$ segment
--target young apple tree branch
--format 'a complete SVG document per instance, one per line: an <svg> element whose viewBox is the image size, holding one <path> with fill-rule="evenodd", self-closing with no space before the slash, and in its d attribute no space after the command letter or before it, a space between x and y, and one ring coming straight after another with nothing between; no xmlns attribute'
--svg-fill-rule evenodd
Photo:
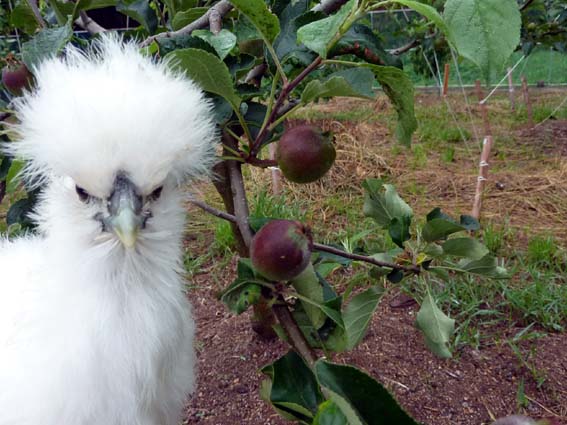
<svg viewBox="0 0 567 425"><path fill-rule="evenodd" d="M146 38L139 46L143 47L147 46L155 40L189 34L195 30L205 28L210 25L211 15L215 21L217 19L222 20L222 17L228 13L233 7L228 0L221 0L207 11L203 16L180 29L176 31L164 32Z"/></svg>

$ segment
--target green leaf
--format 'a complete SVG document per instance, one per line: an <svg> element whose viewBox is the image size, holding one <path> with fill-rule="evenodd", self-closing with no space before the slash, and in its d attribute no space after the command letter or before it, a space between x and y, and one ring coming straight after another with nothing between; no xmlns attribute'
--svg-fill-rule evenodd
<svg viewBox="0 0 567 425"><path fill-rule="evenodd" d="M336 43L328 54L329 58L342 55L355 55L369 63L377 65L388 66L393 66L402 67L400 59L386 52L383 47L381 38L367 25L357 23L351 26L341 39Z"/></svg>
<svg viewBox="0 0 567 425"><path fill-rule="evenodd" d="M417 1L407 0L394 0L398 3L408 7L414 10L419 13L426 18L433 22L445 35L449 41L452 41L452 35L447 25L441 16L434 7L428 5Z"/></svg>
<svg viewBox="0 0 567 425"><path fill-rule="evenodd" d="M436 218L440 218L444 219L448 221L454 221L450 216L442 212L440 208L436 207L426 215L426 221L430 221Z"/></svg>
<svg viewBox="0 0 567 425"><path fill-rule="evenodd" d="M460 225L464 227L466 230L471 231L478 231L480 228L480 224L478 220L471 216L467 215L461 215L460 218Z"/></svg>
<svg viewBox="0 0 567 425"><path fill-rule="evenodd" d="M17 3L10 15L10 25L11 25L23 31L27 34L33 34L39 26L39 25L29 4L26 0L24 0Z"/></svg>
<svg viewBox="0 0 567 425"><path fill-rule="evenodd" d="M102 8L116 6L117 4L117 0L78 0L75 4L72 14L74 19L77 17L80 11L85 11L89 10Z"/></svg>
<svg viewBox="0 0 567 425"><path fill-rule="evenodd" d="M444 253L449 255L474 259L480 259L490 252L483 244L476 240L468 237L464 237L462 238L456 238L447 240L442 246Z"/></svg>
<svg viewBox="0 0 567 425"><path fill-rule="evenodd" d="M352 298L344 310L343 317L347 339L347 350L352 349L358 345L366 333L369 324L381 298L384 293L383 288L373 286Z"/></svg>
<svg viewBox="0 0 567 425"><path fill-rule="evenodd" d="M418 425L415 421L402 409L393 397L381 384L362 371L352 366L335 364L319 359L315 365L315 373L321 385L326 389L330 399L339 407L350 425L382 424L403 425Z"/></svg>
<svg viewBox="0 0 567 425"><path fill-rule="evenodd" d="M173 30L177 31L178 30L193 22L198 19L205 14L209 9L205 7L198 7L179 12L175 14L173 18L171 23Z"/></svg>
<svg viewBox="0 0 567 425"><path fill-rule="evenodd" d="M56 55L62 50L73 35L71 23L70 20L66 25L54 28L48 28L41 31L33 38L22 45L22 59L26 66L31 70L43 60Z"/></svg>
<svg viewBox="0 0 567 425"><path fill-rule="evenodd" d="M328 17L305 25L298 29L297 36L297 41L303 44L320 55L321 57L326 58L330 44L341 27L345 22L349 16L357 6L356 0L350 0L344 4L338 12Z"/></svg>
<svg viewBox="0 0 567 425"><path fill-rule="evenodd" d="M467 230L464 227L451 221L441 218L434 218L425 224L422 229L422 236L424 240L428 242L433 242L445 238L451 234L465 230Z"/></svg>
<svg viewBox="0 0 567 425"><path fill-rule="evenodd" d="M496 258L490 254L488 254L477 260L467 261L466 259L459 262L457 270L492 278L501 279L510 278L505 268L499 266Z"/></svg>
<svg viewBox="0 0 567 425"><path fill-rule="evenodd" d="M3 156L0 162L0 180L4 180L7 176L10 170L12 163L12 158L8 156Z"/></svg>
<svg viewBox="0 0 567 425"><path fill-rule="evenodd" d="M149 0L118 0L116 6L117 11L139 22L150 34L154 34L158 25L157 15L150 5Z"/></svg>
<svg viewBox="0 0 567 425"><path fill-rule="evenodd" d="M6 224L10 226L17 223L21 224L24 228L32 225L32 221L28 218L28 214L31 213L35 205L36 201L35 196L30 196L26 198L20 199L12 204L9 209L6 215Z"/></svg>
<svg viewBox="0 0 567 425"><path fill-rule="evenodd" d="M253 285L250 280L246 279L236 278L228 287L224 289L221 295L220 300L225 303L229 310L236 314L241 314L247 309L250 304L246 304L246 301L250 302L249 297L252 293L252 297L253 301L257 293L255 289L251 290L251 285Z"/></svg>
<svg viewBox="0 0 567 425"><path fill-rule="evenodd" d="M272 382L269 397L270 402L276 407L294 414L294 416L301 418L313 418L317 413L319 404L323 402L324 399L316 379L313 373L305 363L301 357L293 351L291 351L270 365L263 367L262 372L268 376Z"/></svg>
<svg viewBox="0 0 567 425"><path fill-rule="evenodd" d="M313 421L313 425L349 425L346 418L340 409L337 404L330 400L327 400L319 406L319 409Z"/></svg>
<svg viewBox="0 0 567 425"><path fill-rule="evenodd" d="M397 193L394 187L389 184L383 184L381 180L375 179L368 179L363 182L362 186L366 191L365 200L363 210L365 216L373 218L382 228L387 228L395 217L413 217L413 212L411 208Z"/></svg>
<svg viewBox="0 0 567 425"><path fill-rule="evenodd" d="M371 70L360 68L353 68L344 70L331 74L325 81L313 80L307 84L301 96L302 103L306 104L321 98L325 98L342 96L357 97L368 99L374 99L372 87L374 80L374 76Z"/></svg>
<svg viewBox="0 0 567 425"><path fill-rule="evenodd" d="M377 80L381 85L385 93L389 98L393 105L398 115L398 122L396 130L396 135L399 142L408 147L411 143L411 138L413 133L417 128L417 122L414 111L414 90L413 85L408 75L398 68L386 66L365 65L373 70Z"/></svg>
<svg viewBox="0 0 567 425"><path fill-rule="evenodd" d="M10 167L6 175L6 192L10 194L15 192L18 187L20 183L20 179L21 175L20 173L23 168L25 164L23 161L16 160L12 160Z"/></svg>
<svg viewBox="0 0 567 425"><path fill-rule="evenodd" d="M444 19L451 34L455 47L461 55L475 63L481 70L487 82L504 68L513 52L520 42L521 17L516 0L446 0L444 11Z"/></svg>
<svg viewBox="0 0 567 425"><path fill-rule="evenodd" d="M237 40L235 35L226 29L222 29L218 34L214 34L208 30L197 30L193 31L192 35L200 38L212 45L222 61L236 45Z"/></svg>
<svg viewBox="0 0 567 425"><path fill-rule="evenodd" d="M68 16L72 15L75 7L73 3L69 2L54 0L50 0L49 3L59 25L65 25L68 19Z"/></svg>
<svg viewBox="0 0 567 425"><path fill-rule="evenodd" d="M301 26L326 16L322 13L309 11L309 0L299 0L295 2L289 2L279 16L280 20L281 30L278 36L274 42L274 49L277 55L283 63L288 57L288 55L292 55L301 50L302 54L308 51L307 47L297 44L297 31Z"/></svg>
<svg viewBox="0 0 567 425"><path fill-rule="evenodd" d="M212 54L198 49L189 48L176 50L166 55L166 59L171 60L172 65L177 69L184 71L187 76L198 84L203 90L220 96L227 100L235 111L239 111L241 101L238 95L235 93L232 79L227 67L219 58Z"/></svg>
<svg viewBox="0 0 567 425"><path fill-rule="evenodd" d="M320 304L324 304L323 289L313 268L312 264L309 264L305 270L300 275L290 282L291 284L299 294L311 300L315 303ZM326 316L321 309L314 305L301 300L303 306L314 327L317 329L323 325Z"/></svg>
<svg viewBox="0 0 567 425"><path fill-rule="evenodd" d="M391 222L388 228L390 237L391 237L393 242L401 248L404 248L404 242L412 238L409 231L411 223L411 217L407 216L401 217L394 217Z"/></svg>
<svg viewBox="0 0 567 425"><path fill-rule="evenodd" d="M437 306L431 294L428 290L416 318L416 325L422 332L425 338L426 345L433 353L442 358L451 358L452 355L448 347L449 341L454 331L455 321L446 316Z"/></svg>
<svg viewBox="0 0 567 425"><path fill-rule="evenodd" d="M278 35L280 31L280 24L277 16L270 12L264 0L231 0L231 4L243 13L252 23L266 41L272 43Z"/></svg>

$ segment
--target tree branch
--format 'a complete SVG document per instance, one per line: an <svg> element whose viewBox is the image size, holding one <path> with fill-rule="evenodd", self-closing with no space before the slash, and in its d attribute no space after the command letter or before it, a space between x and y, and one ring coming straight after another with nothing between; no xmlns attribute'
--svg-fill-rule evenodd
<svg viewBox="0 0 567 425"><path fill-rule="evenodd" d="M313 248L318 251L328 252L342 257L364 262L380 267L384 267L404 271L415 274L420 274L422 268L414 265L408 266L377 260L369 256L359 254L349 253L334 247L318 243L314 243ZM196 200L192 198L189 202L209 213L215 216L234 223L238 222L237 217L217 209L201 201Z"/></svg>
<svg viewBox="0 0 567 425"><path fill-rule="evenodd" d="M386 262L377 260L369 256L345 252L337 248L335 248L322 244L317 243L313 243L313 247L315 250L322 251L334 254L342 257L365 262L381 267L391 268L408 272L416 274L420 274L421 270L419 266L411 265L413 266L405 266L394 263Z"/></svg>
<svg viewBox="0 0 567 425"><path fill-rule="evenodd" d="M209 14L209 23L210 31L215 35L217 35L222 29L222 17L217 8L216 7L212 7Z"/></svg>
<svg viewBox="0 0 567 425"><path fill-rule="evenodd" d="M87 15L86 11L80 11L79 14L80 17L74 21L80 27L87 31L92 35L95 35L107 31L107 30Z"/></svg>
<svg viewBox="0 0 567 425"><path fill-rule="evenodd" d="M37 4L36 0L27 0L29 6L32 11L35 18L38 23L42 28L46 28L48 26L47 25L40 12Z"/></svg>
<svg viewBox="0 0 567 425"><path fill-rule="evenodd" d="M288 338L288 343L293 347L295 351L303 357L310 367L312 368L318 357L305 338L282 297L279 299L280 303L272 305L272 310L282 327Z"/></svg>
<svg viewBox="0 0 567 425"><path fill-rule="evenodd" d="M176 31L164 32L151 36L144 40L139 46L143 47L147 46L155 40L189 34L195 30L204 28L210 25L210 20L211 14L218 14L221 18L229 12L233 7L228 0L222 0L210 8L203 16L180 29Z"/></svg>
<svg viewBox="0 0 567 425"><path fill-rule="evenodd" d="M292 81L284 85L276 102L265 124L260 131L250 148L250 156L255 156L258 152L259 149L267 134L270 125L273 123L280 108L283 104L287 97L293 90L304 78L321 64L322 58L319 56L308 66Z"/></svg>
<svg viewBox="0 0 567 425"><path fill-rule="evenodd" d="M323 0L311 10L315 11L319 11L328 14L332 13L337 10L348 1L346 0Z"/></svg>
<svg viewBox="0 0 567 425"><path fill-rule="evenodd" d="M394 49L387 50L387 52L393 55L397 56L402 54L421 44L416 38L405 45L399 47Z"/></svg>

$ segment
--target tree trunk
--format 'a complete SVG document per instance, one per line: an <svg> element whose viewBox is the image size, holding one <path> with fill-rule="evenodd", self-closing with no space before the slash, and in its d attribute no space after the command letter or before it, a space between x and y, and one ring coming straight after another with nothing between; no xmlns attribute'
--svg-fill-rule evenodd
<svg viewBox="0 0 567 425"><path fill-rule="evenodd" d="M234 161L230 164L226 160L217 164L214 168L215 176L214 185L221 197L225 206L226 211L230 214L236 215L239 219L247 222L248 218L248 205L244 187L242 183L241 164ZM254 311L251 321L251 326L261 339L275 339L277 336L273 329L276 319L266 298L262 296L259 302L253 306ZM249 246L247 242L250 240L251 232L247 232L245 236L237 223L231 223L231 227L236 243L236 249L241 258L249 258ZM233 149L237 149L237 143L229 134L224 133L222 137L223 143ZM233 155L225 150L225 155ZM236 179L231 179L232 174ZM239 205L234 204L239 201ZM235 192L241 192L240 195Z"/></svg>

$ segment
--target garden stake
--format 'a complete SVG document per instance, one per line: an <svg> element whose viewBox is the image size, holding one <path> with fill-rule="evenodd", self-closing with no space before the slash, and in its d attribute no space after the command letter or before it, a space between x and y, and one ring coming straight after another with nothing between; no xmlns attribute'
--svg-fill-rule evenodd
<svg viewBox="0 0 567 425"><path fill-rule="evenodd" d="M488 179L488 175L489 159L491 150L493 143L493 139L491 135L487 135L483 141L483 147L480 160L479 167L479 174L477 180L476 190L475 195L472 212L471 214L475 219L479 220L482 206L482 196L486 180Z"/></svg>
<svg viewBox="0 0 567 425"><path fill-rule="evenodd" d="M510 106L512 111L515 111L515 98L513 80L512 75L513 69L508 67L507 71L509 91L509 96Z"/></svg>
<svg viewBox="0 0 567 425"><path fill-rule="evenodd" d="M444 66L444 74L443 89L442 93L443 97L446 97L448 92L448 88L450 69L450 64L448 63L447 62Z"/></svg>
<svg viewBox="0 0 567 425"><path fill-rule="evenodd" d="M282 191L282 174L278 167L269 167L271 172L272 184L272 191L274 195L280 195ZM271 160L275 160L276 152L276 145L277 144L273 143L269 145L269 155Z"/></svg>
<svg viewBox="0 0 567 425"><path fill-rule="evenodd" d="M529 94L527 82L525 76L521 76L522 85L522 89L525 103L526 103L527 114L528 118L528 124L530 129L533 128L533 119L532 108L530 99Z"/></svg>

